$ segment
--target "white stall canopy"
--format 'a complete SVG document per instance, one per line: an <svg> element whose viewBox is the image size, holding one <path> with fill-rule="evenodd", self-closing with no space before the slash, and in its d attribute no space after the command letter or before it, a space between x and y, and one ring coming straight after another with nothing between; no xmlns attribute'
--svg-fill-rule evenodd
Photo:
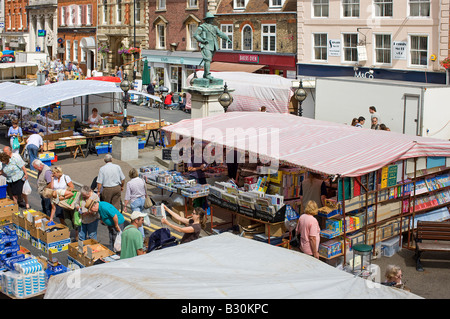
<svg viewBox="0 0 450 319"><path fill-rule="evenodd" d="M224 233L219 235L204 237L189 243L171 247L128 259L87 267L75 272L64 273L50 278L45 296L46 299L119 299L277 299L296 299L300 298L319 299L337 299L341 298L352 299L386 299L421 298L411 293L374 283L333 267L305 254L234 235L229 233Z"/></svg>
<svg viewBox="0 0 450 319"><path fill-rule="evenodd" d="M53 104L62 101L82 96L106 93L123 93L117 83L104 81L88 80L72 80L70 81L63 81L51 84L40 86L29 86L7 82L0 84L0 101L33 110ZM130 90L129 94L138 94L146 96L160 102L162 101L156 96L141 92Z"/></svg>

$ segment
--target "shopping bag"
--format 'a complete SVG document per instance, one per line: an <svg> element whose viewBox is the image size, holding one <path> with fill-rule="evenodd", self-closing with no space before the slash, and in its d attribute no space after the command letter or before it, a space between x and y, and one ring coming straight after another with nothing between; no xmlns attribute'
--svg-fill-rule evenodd
<svg viewBox="0 0 450 319"><path fill-rule="evenodd" d="M147 194L145 197L144 208L147 209L153 206L153 203L151 199Z"/></svg>
<svg viewBox="0 0 450 319"><path fill-rule="evenodd" d="M20 143L17 137L14 137L12 147L14 150L17 149L21 148L20 147Z"/></svg>
<svg viewBox="0 0 450 319"><path fill-rule="evenodd" d="M122 231L120 231L116 236L116 238L114 244L114 248L115 252L117 252L121 251L121 239Z"/></svg>
<svg viewBox="0 0 450 319"><path fill-rule="evenodd" d="M29 180L25 180L23 187L23 189L22 193L25 195L30 195L32 191L31 187L28 181Z"/></svg>
<svg viewBox="0 0 450 319"><path fill-rule="evenodd" d="M81 224L81 218L80 214L78 210L75 210L74 212L73 221L74 225L78 227L81 226L82 222Z"/></svg>
<svg viewBox="0 0 450 319"><path fill-rule="evenodd" d="M151 223L150 218L148 214L148 210L147 209L143 211L147 214L146 215L144 218L144 225L148 227L152 224Z"/></svg>

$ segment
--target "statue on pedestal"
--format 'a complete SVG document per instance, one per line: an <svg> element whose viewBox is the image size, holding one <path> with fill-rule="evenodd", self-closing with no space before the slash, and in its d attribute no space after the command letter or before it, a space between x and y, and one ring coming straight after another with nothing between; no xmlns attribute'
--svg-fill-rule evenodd
<svg viewBox="0 0 450 319"><path fill-rule="evenodd" d="M204 65L204 70L203 79L214 80L214 79L211 75L210 68L210 64L215 53L219 48L217 37L218 36L228 42L231 42L227 35L220 30L217 26L213 25L214 18L215 18L213 14L208 11L203 19L204 23L200 25L194 35L194 38L198 41L203 59Z"/></svg>

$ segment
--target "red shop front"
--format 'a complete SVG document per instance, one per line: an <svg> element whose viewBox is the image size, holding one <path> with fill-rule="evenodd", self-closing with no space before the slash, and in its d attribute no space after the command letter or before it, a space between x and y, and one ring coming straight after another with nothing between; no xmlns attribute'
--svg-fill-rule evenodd
<svg viewBox="0 0 450 319"><path fill-rule="evenodd" d="M256 54L252 53L241 53L217 51L214 56L211 65L211 71L236 71L251 72L265 74L276 74L288 78L296 79L296 54L272 54L260 53Z"/></svg>

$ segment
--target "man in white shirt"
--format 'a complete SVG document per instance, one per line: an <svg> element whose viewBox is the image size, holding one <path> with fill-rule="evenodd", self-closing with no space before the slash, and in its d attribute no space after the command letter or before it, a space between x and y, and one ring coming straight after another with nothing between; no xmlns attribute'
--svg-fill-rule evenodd
<svg viewBox="0 0 450 319"><path fill-rule="evenodd" d="M97 189L100 195L101 201L105 201L111 204L120 211L120 207L121 193L123 190L125 179L125 177L119 165L112 163L112 158L111 154L106 154L104 160L106 164L100 168L99 173L97 179Z"/></svg>
<svg viewBox="0 0 450 319"><path fill-rule="evenodd" d="M26 146L27 152L28 150L30 167L32 170L36 170L35 169L31 163L36 159L38 159L38 151L42 151L43 145L43 138L44 134L43 133L39 133L37 134L33 134L28 137Z"/></svg>

